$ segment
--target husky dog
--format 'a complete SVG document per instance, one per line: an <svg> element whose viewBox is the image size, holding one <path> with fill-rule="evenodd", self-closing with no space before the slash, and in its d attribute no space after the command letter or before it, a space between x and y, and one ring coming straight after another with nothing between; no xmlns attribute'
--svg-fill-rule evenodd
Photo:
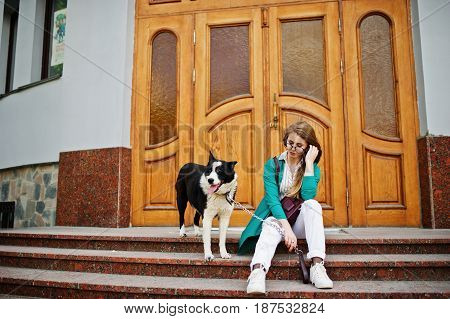
<svg viewBox="0 0 450 319"><path fill-rule="evenodd" d="M219 244L221 257L227 259L231 258L226 249L226 234L232 212L235 204L230 199L234 200L237 189L237 175L234 168L237 163L236 161L228 162L216 159L210 150L209 161L207 166L194 163L186 163L179 171L175 187L177 194L177 205L179 213L180 232L180 236L186 236L184 221L185 210L188 202L196 210L194 220L194 231L196 236L201 236L199 225L200 216L203 218L203 234L204 254L207 261L214 259L211 249L211 227L213 218L218 216L219 222Z"/></svg>

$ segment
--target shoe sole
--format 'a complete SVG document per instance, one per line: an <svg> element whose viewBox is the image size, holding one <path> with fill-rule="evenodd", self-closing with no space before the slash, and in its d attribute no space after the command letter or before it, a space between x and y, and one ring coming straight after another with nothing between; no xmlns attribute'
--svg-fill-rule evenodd
<svg viewBox="0 0 450 319"><path fill-rule="evenodd" d="M331 289L334 287L332 286L318 287L314 284L312 285L318 289Z"/></svg>

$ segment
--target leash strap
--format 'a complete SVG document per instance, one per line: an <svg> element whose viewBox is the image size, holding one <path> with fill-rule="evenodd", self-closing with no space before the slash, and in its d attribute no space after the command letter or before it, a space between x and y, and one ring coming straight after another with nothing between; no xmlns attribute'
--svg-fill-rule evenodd
<svg viewBox="0 0 450 319"><path fill-rule="evenodd" d="M310 282L309 273L308 269L305 262L303 253L298 253L300 268L299 267L300 273L301 278L302 276L303 283L307 284Z"/></svg>

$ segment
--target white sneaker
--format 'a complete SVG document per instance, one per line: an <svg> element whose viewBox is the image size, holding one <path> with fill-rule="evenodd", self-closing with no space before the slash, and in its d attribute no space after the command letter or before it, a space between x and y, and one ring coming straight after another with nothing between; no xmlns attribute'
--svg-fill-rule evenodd
<svg viewBox="0 0 450 319"><path fill-rule="evenodd" d="M326 270L324 266L324 261L319 262L321 263L317 263L310 267L310 279L312 284L317 288L333 288L333 283L326 273Z"/></svg>
<svg viewBox="0 0 450 319"><path fill-rule="evenodd" d="M248 278L248 282L247 291L248 294L265 294L266 291L265 286L265 280L266 274L263 268L255 268L251 273Z"/></svg>

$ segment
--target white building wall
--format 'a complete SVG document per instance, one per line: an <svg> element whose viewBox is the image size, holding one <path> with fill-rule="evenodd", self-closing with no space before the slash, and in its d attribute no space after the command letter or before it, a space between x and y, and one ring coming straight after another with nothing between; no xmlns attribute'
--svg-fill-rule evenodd
<svg viewBox="0 0 450 319"><path fill-rule="evenodd" d="M416 66L417 89L419 109L421 136L427 133L434 135L450 135L450 102L448 96L450 89L450 2L447 0L412 0L412 15L414 46Z"/></svg>
<svg viewBox="0 0 450 319"><path fill-rule="evenodd" d="M45 83L5 97L0 100L0 169L23 165L59 161L59 152L122 146L130 147L131 80L133 57L134 21L134 0L68 0L65 56L63 75L60 79ZM30 80L31 64L29 71L23 70L20 79L20 85L31 83L24 80L24 75ZM26 36L34 38L33 28L26 28L31 34Z"/></svg>

